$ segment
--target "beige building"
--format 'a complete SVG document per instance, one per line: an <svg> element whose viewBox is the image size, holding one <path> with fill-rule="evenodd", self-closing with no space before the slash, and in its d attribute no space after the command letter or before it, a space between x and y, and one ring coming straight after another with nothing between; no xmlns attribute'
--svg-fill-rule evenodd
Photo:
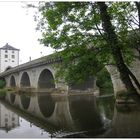
<svg viewBox="0 0 140 140"><path fill-rule="evenodd" d="M0 49L0 72L6 71L7 70L12 67L14 67L18 65L19 65L19 49L17 49L11 46L7 43L6 45L1 48Z"/></svg>

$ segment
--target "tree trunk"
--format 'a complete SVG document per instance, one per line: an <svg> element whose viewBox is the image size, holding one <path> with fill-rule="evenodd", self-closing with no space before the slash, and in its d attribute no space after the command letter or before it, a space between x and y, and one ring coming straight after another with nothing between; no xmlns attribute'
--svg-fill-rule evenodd
<svg viewBox="0 0 140 140"><path fill-rule="evenodd" d="M139 31L140 29L140 2L135 2L136 8L137 6L138 13L139 25Z"/></svg>
<svg viewBox="0 0 140 140"><path fill-rule="evenodd" d="M135 76L130 70L131 69L127 68L128 70L128 72L130 76L139 90L140 90L140 84Z"/></svg>
<svg viewBox="0 0 140 140"><path fill-rule="evenodd" d="M107 11L107 7L108 8L106 4L104 3L106 2L97 2L98 5L100 10L100 14L102 22L102 25L104 29L107 36L108 41L108 45L109 45L112 51L113 57L114 59L119 72L120 72L120 76L127 90L127 92L125 92L129 95L130 94L136 94L137 92L131 81L127 68L127 67L124 62L122 55L120 45L121 47L121 45L118 40L117 35L115 33L113 25L112 25L110 16Z"/></svg>

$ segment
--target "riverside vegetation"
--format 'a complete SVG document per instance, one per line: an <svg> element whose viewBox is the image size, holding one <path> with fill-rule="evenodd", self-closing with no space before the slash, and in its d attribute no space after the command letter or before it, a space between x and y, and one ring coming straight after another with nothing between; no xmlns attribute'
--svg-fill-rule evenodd
<svg viewBox="0 0 140 140"><path fill-rule="evenodd" d="M6 90L4 87L5 87L6 82L4 80L0 80L0 99L4 99L5 98Z"/></svg>

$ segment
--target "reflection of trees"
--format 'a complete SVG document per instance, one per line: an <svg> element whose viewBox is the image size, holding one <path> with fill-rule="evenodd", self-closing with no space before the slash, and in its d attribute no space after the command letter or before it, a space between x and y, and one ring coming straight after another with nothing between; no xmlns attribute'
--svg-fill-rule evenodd
<svg viewBox="0 0 140 140"><path fill-rule="evenodd" d="M98 99L98 107L100 111L100 113L102 116L103 117L105 118L103 119L107 119L112 120L113 115L114 111L114 101L113 97L105 97L107 98L102 98Z"/></svg>
<svg viewBox="0 0 140 140"><path fill-rule="evenodd" d="M129 104L131 105L120 105L114 108L114 114L112 122L112 126L111 129L102 137L120 137L118 138L125 137L140 137L140 108L134 104Z"/></svg>

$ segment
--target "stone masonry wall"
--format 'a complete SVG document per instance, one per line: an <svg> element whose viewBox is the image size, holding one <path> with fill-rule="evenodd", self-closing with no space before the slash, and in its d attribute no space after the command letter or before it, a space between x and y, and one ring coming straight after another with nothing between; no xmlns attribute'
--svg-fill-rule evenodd
<svg viewBox="0 0 140 140"><path fill-rule="evenodd" d="M120 80L120 75L116 67L117 66L111 65L106 65L106 67L111 76L112 83L114 88L114 91L115 95L124 92L122 91L126 91L126 89L121 79ZM135 59L132 63L130 67L129 67L132 72L140 83L140 59L138 51L134 50L133 49L134 54L136 57ZM138 92L140 93L139 89Z"/></svg>

